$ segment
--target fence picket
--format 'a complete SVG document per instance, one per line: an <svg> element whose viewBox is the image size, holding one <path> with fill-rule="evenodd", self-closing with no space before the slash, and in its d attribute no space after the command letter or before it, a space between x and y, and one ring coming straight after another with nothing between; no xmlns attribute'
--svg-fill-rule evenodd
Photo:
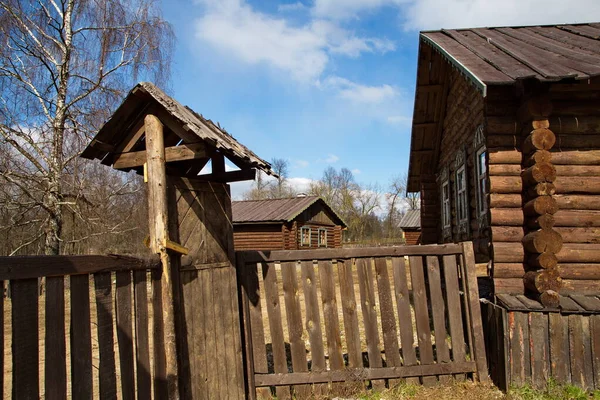
<svg viewBox="0 0 600 400"><path fill-rule="evenodd" d="M460 295L458 283L458 273L456 259L456 255L448 255L443 256L444 280L446 287L446 296L448 307L448 315L451 339L452 357L452 361L459 362L465 361L466 357L465 344L465 339L462 320L462 308L460 300ZM465 376L461 374L455 375L455 379L460 380L464 380Z"/></svg>
<svg viewBox="0 0 600 400"><path fill-rule="evenodd" d="M4 320L4 308L5 286L5 282L0 279L0 322L3 327L9 324ZM0 367L4 372L4 337L4 333L5 329L0 329ZM0 374L0 398L4 399L4 388L5 384L4 379L5 379L4 374Z"/></svg>
<svg viewBox="0 0 600 400"><path fill-rule="evenodd" d="M334 272L331 261L319 261L319 271L325 328L327 338L329 362L330 370L340 370L344 368L344 364L342 354L338 311L335 291Z"/></svg>
<svg viewBox="0 0 600 400"><path fill-rule="evenodd" d="M299 288L297 280L296 263L292 262L284 262L281 266L283 288L291 350L292 364L293 372L306 372L308 369L306 354L306 348L302 336L303 332L302 319L300 300L298 293ZM302 398L306 396L310 393L310 387L306 386L299 386L295 388L295 393Z"/></svg>
<svg viewBox="0 0 600 400"><path fill-rule="evenodd" d="M99 390L101 399L113 399L117 396L114 346L113 325L113 317L112 280L111 273L100 273L94 275L97 316L97 326L99 357Z"/></svg>
<svg viewBox="0 0 600 400"><path fill-rule="evenodd" d="M136 341L135 345L137 392L137 398L141 400L144 399L150 399L151 395L151 380L149 350L148 313L147 275L146 271L134 271L134 301L135 323L135 335Z"/></svg>
<svg viewBox="0 0 600 400"><path fill-rule="evenodd" d="M265 263L263 266L263 275L268 316L272 345L272 349L275 372L280 373L288 372L284 337L281 313L278 283L277 284L276 268L274 263ZM286 399L290 398L290 387L276 387L277 398Z"/></svg>
<svg viewBox="0 0 600 400"><path fill-rule="evenodd" d="M125 272L116 272L116 293L117 337L119 348L120 376L121 376L121 392L124 400L132 400L135 398L134 365L134 359L132 335L132 294L131 271Z"/></svg>
<svg viewBox="0 0 600 400"><path fill-rule="evenodd" d="M64 277L46 277L45 338L45 398L49 400L54 399L63 399L67 397L66 364L65 319Z"/></svg>
<svg viewBox="0 0 600 400"><path fill-rule="evenodd" d="M358 368L363 366L357 310L354 285L352 271L354 263L349 260L338 260L338 272L343 314L346 343L348 351L348 365L352 368Z"/></svg>
<svg viewBox="0 0 600 400"><path fill-rule="evenodd" d="M421 365L428 365L434 363L434 358L431 337L430 322L427 300L422 257L418 256L411 256L409 260L413 293L416 324L419 348L420 361ZM437 377L428 376L422 378L423 384L427 386L434 385L437 381Z"/></svg>
<svg viewBox="0 0 600 400"><path fill-rule="evenodd" d="M441 286L441 277L438 256L427 256L427 273L429 288L429 292L431 299L431 305L433 320L436 355L436 361L439 363L446 363L450 361L449 349L446 340L445 304ZM445 375L439 376L440 382L447 383L451 377Z"/></svg>
<svg viewBox="0 0 600 400"><path fill-rule="evenodd" d="M398 341L398 335L392 301L392 297L387 264L387 259L383 257L375 258L375 266L380 306L381 322L382 326L386 364L389 367L401 366ZM390 387L399 383L399 380L389 380Z"/></svg>
<svg viewBox="0 0 600 400"><path fill-rule="evenodd" d="M13 330L12 341L13 373L13 388L12 399L39 399L38 336L38 279L25 279L11 282L12 312L12 326Z"/></svg>
<svg viewBox="0 0 600 400"><path fill-rule="evenodd" d="M162 301L162 289L161 282L162 270L153 270L151 275L152 281L152 298L153 320L153 333L154 331L153 342L154 365L153 374L153 387L155 399L164 399L168 398L168 393L166 369L166 359L164 341L164 327Z"/></svg>
<svg viewBox="0 0 600 400"><path fill-rule="evenodd" d="M92 398L92 357L89 292L89 275L78 275L70 277L71 305L71 341L70 345L71 355L71 373L72 397L75 399L84 399Z"/></svg>

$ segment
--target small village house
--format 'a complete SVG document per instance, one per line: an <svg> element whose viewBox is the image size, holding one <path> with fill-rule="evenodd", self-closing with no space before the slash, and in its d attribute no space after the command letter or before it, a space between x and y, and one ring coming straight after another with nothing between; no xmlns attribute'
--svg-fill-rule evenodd
<svg viewBox="0 0 600 400"><path fill-rule="evenodd" d="M421 194L421 239L423 244L473 241L477 263L487 263L494 294L487 318L489 358L492 372L498 384L532 382L538 385L546 376L588 388L600 386L600 349L600 236L600 24L567 25L502 28L484 28L422 32L420 36L416 94L412 132L408 191Z"/></svg>
<svg viewBox="0 0 600 400"><path fill-rule="evenodd" d="M404 215L400 221L399 226L402 230L402 237L407 245L415 245L421 243L421 235L420 214L420 210L408 210Z"/></svg>
<svg viewBox="0 0 600 400"><path fill-rule="evenodd" d="M234 246L236 250L283 250L333 248L341 248L342 238L342 230L346 228L346 224L324 200L316 196L305 196L292 198L240 201L232 201L232 207L234 231Z"/></svg>

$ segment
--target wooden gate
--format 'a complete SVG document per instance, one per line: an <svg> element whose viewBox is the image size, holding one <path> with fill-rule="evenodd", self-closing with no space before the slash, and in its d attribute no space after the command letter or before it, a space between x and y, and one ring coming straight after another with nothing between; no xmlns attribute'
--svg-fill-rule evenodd
<svg viewBox="0 0 600 400"><path fill-rule="evenodd" d="M237 253L237 268L243 314L248 398L267 397L273 389L278 398L302 397L311 393L335 389L341 381L370 382L374 386L393 385L403 379L428 385L453 378L464 379L468 375L480 380L488 380L472 243L460 244L374 248L259 252L247 251Z"/></svg>

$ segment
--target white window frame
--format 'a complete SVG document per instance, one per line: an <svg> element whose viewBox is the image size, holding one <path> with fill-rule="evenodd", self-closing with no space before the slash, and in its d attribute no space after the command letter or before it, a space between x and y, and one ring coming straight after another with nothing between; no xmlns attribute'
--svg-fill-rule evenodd
<svg viewBox="0 0 600 400"><path fill-rule="evenodd" d="M476 168L477 192L477 209L479 217L486 215L488 210L487 201L487 159L486 148L482 146L476 153L476 158L475 162Z"/></svg>
<svg viewBox="0 0 600 400"><path fill-rule="evenodd" d="M310 227L308 227L303 226L300 230L300 245L302 246L311 247L312 241L312 231ZM304 232L307 231L308 231L308 242L306 243L304 239Z"/></svg>
<svg viewBox="0 0 600 400"><path fill-rule="evenodd" d="M323 228L318 228L318 246L321 247L327 247L327 229ZM321 234L324 233L324 239L322 242L321 238Z"/></svg>
<svg viewBox="0 0 600 400"><path fill-rule="evenodd" d="M469 219L469 202L467 188L467 170L465 164L463 164L455 171L455 181L456 203L456 214L457 224L459 227L466 226L468 227Z"/></svg>
<svg viewBox="0 0 600 400"><path fill-rule="evenodd" d="M442 181L441 188L442 212L442 226L444 230L451 228L451 199L449 179L444 179L446 180Z"/></svg>

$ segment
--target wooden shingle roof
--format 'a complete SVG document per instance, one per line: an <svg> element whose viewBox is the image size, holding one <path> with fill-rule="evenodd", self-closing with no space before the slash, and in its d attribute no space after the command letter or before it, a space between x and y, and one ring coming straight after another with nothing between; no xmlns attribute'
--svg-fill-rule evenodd
<svg viewBox="0 0 600 400"><path fill-rule="evenodd" d="M434 31L421 33L421 39L430 44L439 51L453 64L461 70L484 90L487 85L496 85L511 84L520 79L534 78L542 82L550 82L568 78L580 80L600 75L600 23L586 24L485 28Z"/></svg>
<svg viewBox="0 0 600 400"><path fill-rule="evenodd" d="M417 228L421 228L420 217L420 210L408 210L403 217L399 223L399 227L403 229Z"/></svg>
<svg viewBox="0 0 600 400"><path fill-rule="evenodd" d="M144 115L150 112L158 116L169 131L165 136L165 144L172 146L182 143L193 143L201 141L224 155L241 168L245 167L256 168L272 175L271 167L269 163L259 157L252 151L240 143L224 129L186 106L184 106L151 83L141 81L129 93L123 102L108 121L103 126L80 156L90 159L101 159L103 164L110 165L114 162L115 154L119 154L125 149L131 151L144 147L144 136L135 134L137 125L143 124Z"/></svg>
<svg viewBox="0 0 600 400"><path fill-rule="evenodd" d="M317 196L306 196L300 197L275 199L236 201L232 201L232 216L233 223L262 223L291 222L303 212L314 204L320 202L330 213L336 223L341 226L346 227L345 223L323 199Z"/></svg>

